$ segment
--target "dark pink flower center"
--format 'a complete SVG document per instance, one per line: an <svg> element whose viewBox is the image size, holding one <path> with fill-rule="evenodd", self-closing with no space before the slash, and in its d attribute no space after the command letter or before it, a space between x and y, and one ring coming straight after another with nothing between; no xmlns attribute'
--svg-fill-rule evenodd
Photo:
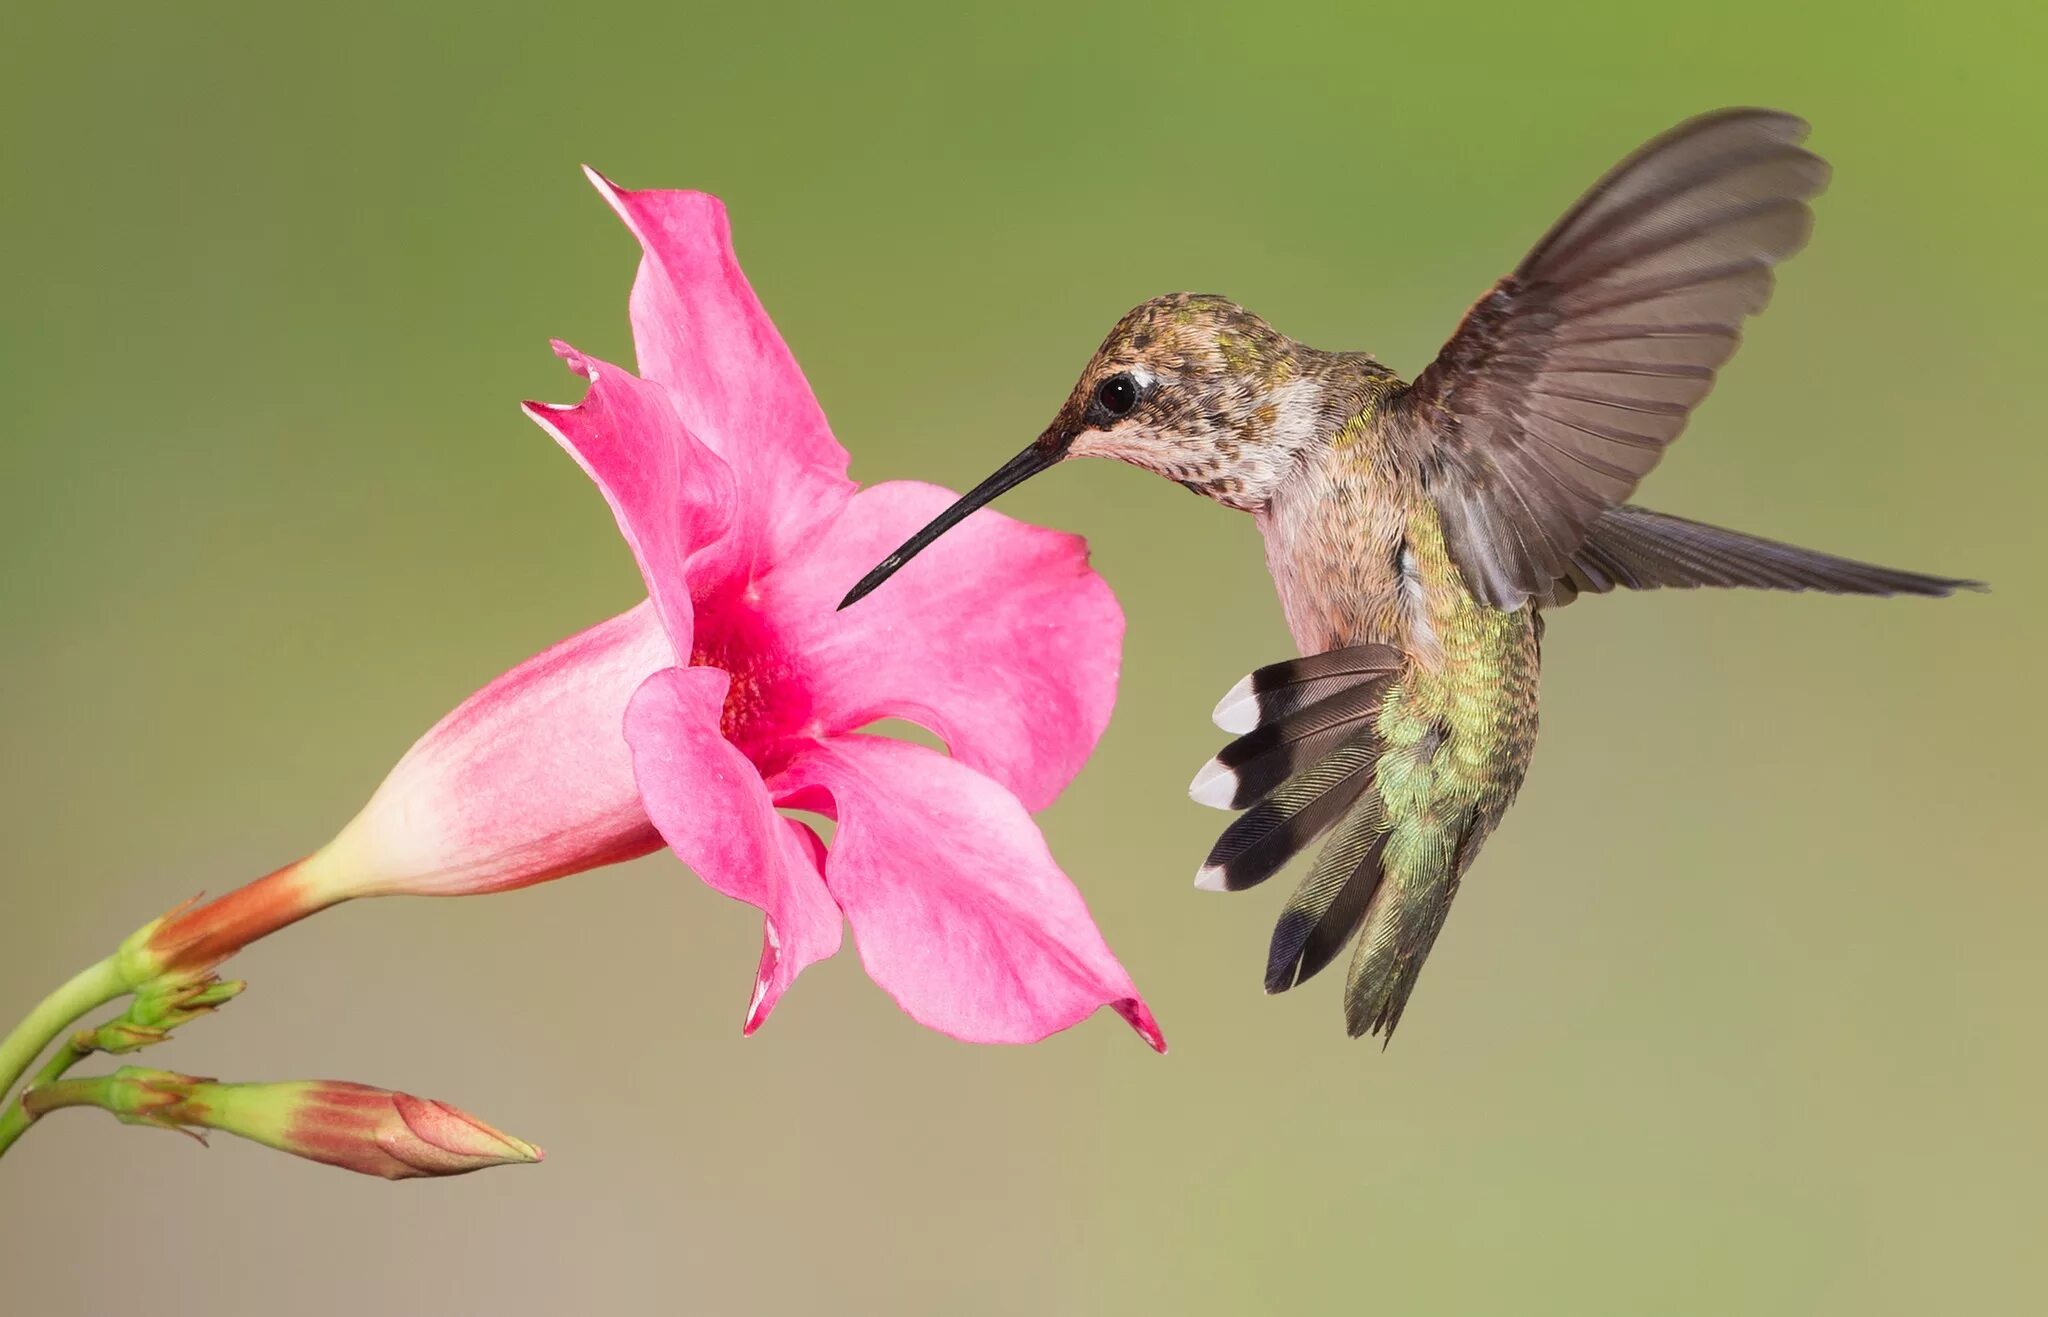
<svg viewBox="0 0 2048 1317"><path fill-rule="evenodd" d="M778 768L794 747L787 743L804 732L812 710L808 687L794 656L783 644L766 617L755 610L744 596L699 600L689 665L719 668L731 678L720 719L720 732L768 775Z"/></svg>

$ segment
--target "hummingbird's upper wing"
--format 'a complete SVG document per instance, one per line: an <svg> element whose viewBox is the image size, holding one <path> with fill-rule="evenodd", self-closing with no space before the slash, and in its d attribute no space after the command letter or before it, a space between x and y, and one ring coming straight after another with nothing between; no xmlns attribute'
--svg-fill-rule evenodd
<svg viewBox="0 0 2048 1317"><path fill-rule="evenodd" d="M1597 518L1626 499L1676 436L1739 341L1741 321L1765 307L1773 287L1772 267L1804 246L1812 220L1807 203L1828 181L1827 164L1800 146L1808 126L1796 117L1770 110L1736 109L1701 115L1656 138L1618 165L1561 218L1514 270L1475 304L1434 362L1393 402L1398 436L1415 451L1442 520L1447 547L1474 593L1503 611L1550 601Z"/></svg>

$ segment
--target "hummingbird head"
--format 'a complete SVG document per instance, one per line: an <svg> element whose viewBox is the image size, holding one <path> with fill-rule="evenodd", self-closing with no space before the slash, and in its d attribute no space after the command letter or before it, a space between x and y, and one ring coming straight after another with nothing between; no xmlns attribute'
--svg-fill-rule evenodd
<svg viewBox="0 0 2048 1317"><path fill-rule="evenodd" d="M1228 506L1252 511L1264 506L1304 453L1332 429L1329 378L1340 356L1308 349L1222 296L1178 292L1149 300L1126 314L1097 349L1054 419L1032 444L975 487L875 568L845 598L842 609L866 595L952 526L1008 489L1070 457L1107 457L1155 472Z"/></svg>
<svg viewBox="0 0 2048 1317"><path fill-rule="evenodd" d="M1113 329L1083 371L1063 407L1034 447L1061 457L1107 457L1154 472L1227 505L1248 511L1264 506L1303 448L1315 439L1324 408L1317 368L1325 357L1279 333L1254 314L1219 296L1181 293L1153 299L1133 309Z"/></svg>

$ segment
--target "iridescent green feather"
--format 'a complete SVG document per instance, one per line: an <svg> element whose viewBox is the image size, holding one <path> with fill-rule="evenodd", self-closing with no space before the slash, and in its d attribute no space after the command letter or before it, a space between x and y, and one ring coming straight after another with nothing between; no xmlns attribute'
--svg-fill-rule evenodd
<svg viewBox="0 0 2048 1317"><path fill-rule="evenodd" d="M1464 867L1512 801L1533 748L1536 723L1537 641L1533 613L1498 613L1467 594L1446 552L1435 510L1425 500L1411 509L1407 542L1441 658L1416 662L1386 696L1377 725L1384 747L1374 780L1388 832L1383 854L1383 874L1347 975L1346 1012L1351 1034L1392 1033L1451 903Z"/></svg>

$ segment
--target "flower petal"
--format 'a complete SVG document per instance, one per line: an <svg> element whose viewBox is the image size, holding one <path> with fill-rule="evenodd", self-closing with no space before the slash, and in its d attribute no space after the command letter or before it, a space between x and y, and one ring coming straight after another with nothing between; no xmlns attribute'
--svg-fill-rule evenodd
<svg viewBox="0 0 2048 1317"><path fill-rule="evenodd" d="M743 1031L752 1034L802 968L839 950L842 918L820 875L821 846L805 824L778 815L756 768L720 732L720 719L728 687L728 675L712 667L673 668L653 675L633 697L626 713L625 730L642 799L656 827L681 860L717 891L760 908L765 915L763 951Z"/></svg>
<svg viewBox="0 0 2048 1317"><path fill-rule="evenodd" d="M1016 798L985 776L928 748L886 738L859 736L818 743L799 754L771 785L784 805L823 812L839 823L824 869L828 886L852 926L867 973L919 1023L969 1042L1020 1043L1036 1041L1083 1020L1104 1004L1113 1006L1153 1048L1164 1051L1164 1043L1146 1005L1097 930L1078 891L1055 864L1039 831Z"/></svg>
<svg viewBox="0 0 2048 1317"><path fill-rule="evenodd" d="M747 281L735 257L724 207L717 198L697 191L621 190L593 170L585 172L636 237L645 253L631 295L631 316L639 369L645 378L671 388L683 423L730 464L742 498L741 531L752 561L775 562L850 495L847 452L836 440L802 372Z"/></svg>
<svg viewBox="0 0 2048 1317"><path fill-rule="evenodd" d="M1088 566L1085 541L986 510L977 512L904 567L890 586L842 613L834 610L849 585L954 500L948 490L916 482L891 482L862 489L821 537L762 581L762 608L810 675L814 713L829 732L849 732L885 716L903 717L928 728L945 740L955 757L1009 787L1033 811L1047 806L1079 771L1108 723L1116 697L1125 618L1108 584Z"/></svg>
<svg viewBox="0 0 2048 1317"><path fill-rule="evenodd" d="M696 555L719 540L730 524L735 502L733 477L718 456L699 443L675 413L670 392L557 342L557 354L591 382L582 402L571 407L526 401L522 409L561 444L600 488L640 568L651 597L679 652L688 654L692 638L691 571Z"/></svg>
<svg viewBox="0 0 2048 1317"><path fill-rule="evenodd" d="M426 733L394 767L360 814L324 849L308 861L328 898L399 893L450 895L505 890L646 854L660 845L635 788L632 762L618 730L632 694L649 676L676 663L675 651L652 606L643 603L520 664L483 687Z"/></svg>

